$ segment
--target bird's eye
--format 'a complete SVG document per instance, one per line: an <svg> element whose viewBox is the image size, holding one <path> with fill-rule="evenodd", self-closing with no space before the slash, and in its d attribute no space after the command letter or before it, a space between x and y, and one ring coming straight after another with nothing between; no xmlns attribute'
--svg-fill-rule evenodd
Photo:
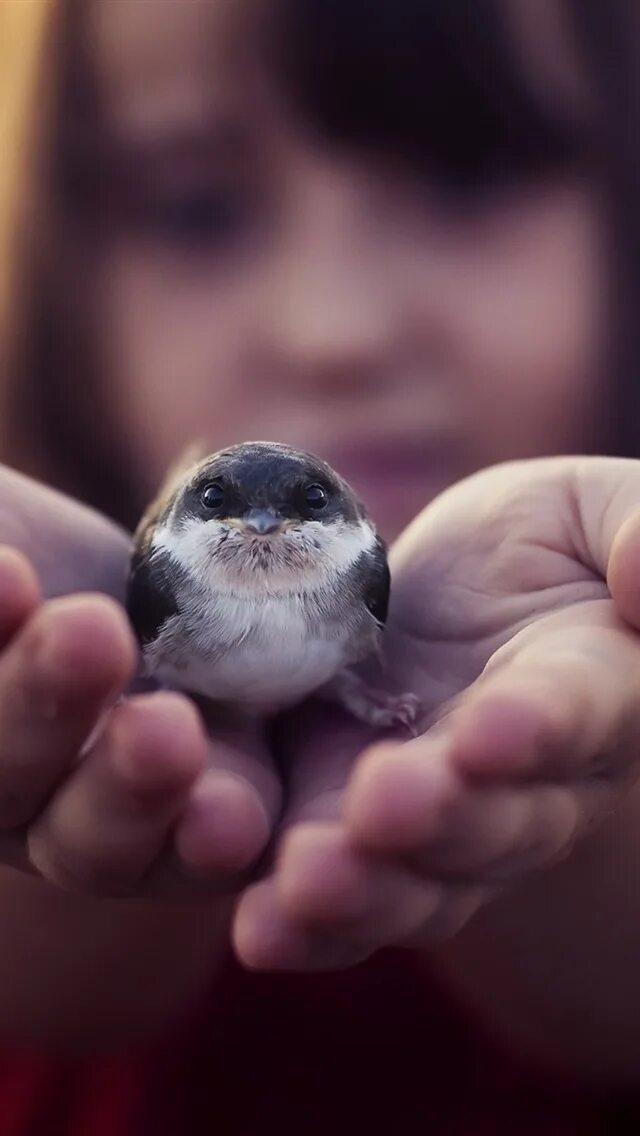
<svg viewBox="0 0 640 1136"><path fill-rule="evenodd" d="M217 509L222 505L225 495L223 486L218 480L205 484L201 491L201 501L204 507L212 510Z"/></svg>
<svg viewBox="0 0 640 1136"><path fill-rule="evenodd" d="M304 494L305 503L310 509L317 510L324 509L328 503L329 498L326 489L320 484L315 483L306 487Z"/></svg>

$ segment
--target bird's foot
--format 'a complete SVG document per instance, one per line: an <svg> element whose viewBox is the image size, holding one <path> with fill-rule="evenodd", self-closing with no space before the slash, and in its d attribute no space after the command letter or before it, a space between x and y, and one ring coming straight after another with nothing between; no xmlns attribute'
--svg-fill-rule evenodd
<svg viewBox="0 0 640 1136"><path fill-rule="evenodd" d="M403 728L414 738L418 733L418 724L422 707L418 697L409 692L394 696L383 690L371 687L361 678L349 670L345 670L336 676L323 693L339 704L362 723L381 729Z"/></svg>

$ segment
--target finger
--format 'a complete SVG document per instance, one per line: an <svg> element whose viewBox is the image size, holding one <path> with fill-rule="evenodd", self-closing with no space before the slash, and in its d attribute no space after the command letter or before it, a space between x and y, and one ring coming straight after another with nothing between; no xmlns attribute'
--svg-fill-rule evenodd
<svg viewBox="0 0 640 1136"><path fill-rule="evenodd" d="M640 630L640 509L636 509L621 525L612 543L607 572L607 583L620 615L633 627Z"/></svg>
<svg viewBox="0 0 640 1136"><path fill-rule="evenodd" d="M47 486L5 466L0 466L0 532L2 541L21 550L35 567L46 597L93 591L106 592L122 602L124 597L128 561L131 554L131 536L101 514Z"/></svg>
<svg viewBox="0 0 640 1136"><path fill-rule="evenodd" d="M39 586L35 573L28 561L20 553L8 546L0 546L0 650L4 649L29 616L33 614L40 600Z"/></svg>
<svg viewBox="0 0 640 1136"><path fill-rule="evenodd" d="M283 909L291 918L304 924L324 925L353 942L372 950L388 941L400 941L424 925L439 910L443 889L439 883L420 879L391 861L364 856L353 849L341 825L336 823L305 823L295 827L285 839L278 862L276 876L279 900Z"/></svg>
<svg viewBox="0 0 640 1136"><path fill-rule="evenodd" d="M0 828L14 828L27 822L40 808L78 752L103 709L133 673L136 650L124 614L114 602L102 596L79 596L51 601L40 608L16 636L0 660Z"/></svg>
<svg viewBox="0 0 640 1136"><path fill-rule="evenodd" d="M282 970L307 972L343 969L364 960L372 952L361 949L333 934L306 928L288 917L279 905L276 884L272 878L251 886L241 895L232 924L232 940L235 952L240 962L249 969L268 971Z"/></svg>
<svg viewBox="0 0 640 1136"><path fill-rule="evenodd" d="M361 745L362 729L342 711L309 703L287 716L275 738L285 776L286 798L282 827L285 833L304 819L336 819L339 815L342 796L355 755ZM254 969L321 970L339 969L361 960L369 953L329 933L308 932L282 910L278 897L278 889L272 864L266 878L241 893L234 918L232 935L235 951L243 965Z"/></svg>
<svg viewBox="0 0 640 1136"><path fill-rule="evenodd" d="M630 762L635 762L640 724L640 649L634 634L619 624L609 606L592 626L563 628L558 636L543 630L531 646L506 665L488 673L464 694L441 728L448 734L451 759L457 768L474 777L540 777L569 778L592 776L623 776Z"/></svg>
<svg viewBox="0 0 640 1136"><path fill-rule="evenodd" d="M293 830L283 849L277 879L281 905L289 916L307 925L324 926L355 944L372 951L391 943L428 942L453 934L467 921L487 895L485 886L451 886L433 876L420 876L404 865L378 856L367 855L354 848L345 831L338 825L306 824Z"/></svg>
<svg viewBox="0 0 640 1136"><path fill-rule="evenodd" d="M344 816L346 830L355 847L379 855L393 856L411 863L415 869L441 879L488 883L509 879L541 867L567 855L580 835L612 809L616 791L604 780L587 780L570 784L536 782L529 784L474 784L463 779L443 757L444 742L426 738L403 747L380 747L363 757L345 797Z"/></svg>
<svg viewBox="0 0 640 1136"><path fill-rule="evenodd" d="M215 742L211 743L206 772L190 796L176 832L175 847L180 860L189 873L197 877L223 880L248 870L264 851L280 813L282 796L281 783L261 728L247 723L243 729L218 730Z"/></svg>
<svg viewBox="0 0 640 1136"><path fill-rule="evenodd" d="M455 933L470 917L484 899L484 893L476 889L445 888L431 881L421 881L403 868L358 855L349 846L338 825L309 823L296 826L288 838L274 879L254 886L242 896L236 912L233 934L235 949L244 964L259 969L327 970L354 965L388 944L426 944Z"/></svg>
<svg viewBox="0 0 640 1136"><path fill-rule="evenodd" d="M133 697L116 708L97 744L69 781L57 792L28 835L30 862L50 881L65 888L116 895L126 893L137 886L161 850L194 782L203 769L208 753L208 742L195 707L183 696L164 693Z"/></svg>
<svg viewBox="0 0 640 1136"><path fill-rule="evenodd" d="M178 826L175 839L176 857L169 857L159 871L160 887L172 889L208 883L217 889L240 888L246 881L247 872L267 848L277 822L284 831L302 817L338 817L341 796L353 758L356 743L351 720L339 711L334 715L324 707L308 706L288 716L276 744L286 776L286 799L283 816L283 788L280 768L276 768L263 736L245 734L239 739L235 729L228 733L222 746L217 745L211 765L190 799ZM272 855L264 858L262 870L270 875L273 867ZM313 729L319 717L326 723L326 736Z"/></svg>
<svg viewBox="0 0 640 1136"><path fill-rule="evenodd" d="M573 536L569 546L572 556L606 581L620 615L635 628L640 628L640 593L637 574L640 566L640 465L636 458L561 458L545 465L555 469L557 480L554 490L555 501L564 499L568 524L564 530ZM538 472L524 466L522 475L529 480L545 475L544 466L538 463Z"/></svg>

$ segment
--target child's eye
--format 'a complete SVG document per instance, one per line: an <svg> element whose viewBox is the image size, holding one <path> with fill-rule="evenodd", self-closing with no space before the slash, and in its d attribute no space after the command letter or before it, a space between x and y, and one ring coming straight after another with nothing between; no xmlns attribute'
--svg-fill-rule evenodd
<svg viewBox="0 0 640 1136"><path fill-rule="evenodd" d="M505 206L509 203L519 199L530 189L533 179L523 176L521 172L498 167L479 167L463 170L454 168L447 171L440 171L428 180L428 193L431 200L438 208L453 216L472 216Z"/></svg>
<svg viewBox="0 0 640 1136"><path fill-rule="evenodd" d="M249 206L242 193L206 186L165 193L159 192L146 202L142 202L138 214L138 224L151 236L167 242L193 249L210 249L225 245L243 233L249 222Z"/></svg>

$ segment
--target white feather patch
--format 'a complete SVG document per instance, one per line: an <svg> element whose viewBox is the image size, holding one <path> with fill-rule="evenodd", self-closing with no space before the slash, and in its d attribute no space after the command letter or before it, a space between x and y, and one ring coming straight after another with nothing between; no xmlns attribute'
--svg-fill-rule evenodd
<svg viewBox="0 0 640 1136"><path fill-rule="evenodd" d="M354 624L349 618L329 621L325 631L308 620L314 597L340 596L342 576L375 546L376 533L365 519L350 525L340 520L327 524L310 520L267 538L251 537L235 526L192 518L159 526L151 548L169 555L192 582L185 585L190 594L183 615L189 627L189 641L183 640L180 626L170 619L163 634L146 651L148 667L161 681L217 699L274 709L292 704L327 682L354 652ZM373 648L378 631L374 619L366 620L356 639L365 654Z"/></svg>
<svg viewBox="0 0 640 1136"><path fill-rule="evenodd" d="M250 538L235 527L226 526L221 522L193 518L176 524L168 523L158 528L151 547L169 554L176 563L194 579L215 586L217 592L253 594L260 592L268 594L306 592L325 587L354 565L363 554L372 550L375 544L376 534L371 524L364 519L350 525L340 520L327 524L316 521L308 521L270 537ZM243 549L248 549L252 539L259 542L268 541L273 553L263 571L243 555ZM233 561L226 561L222 554L228 541L238 554ZM285 556L287 548L304 560L298 566L287 563Z"/></svg>

